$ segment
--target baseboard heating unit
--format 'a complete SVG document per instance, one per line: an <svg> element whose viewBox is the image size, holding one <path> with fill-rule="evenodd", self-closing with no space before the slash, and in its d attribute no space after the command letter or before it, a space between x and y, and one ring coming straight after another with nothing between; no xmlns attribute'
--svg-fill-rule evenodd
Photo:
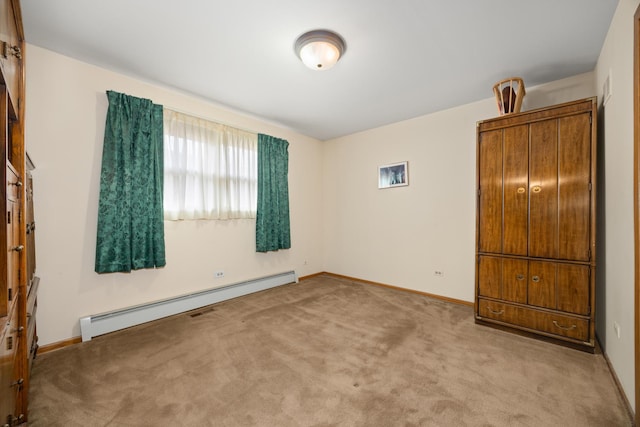
<svg viewBox="0 0 640 427"><path fill-rule="evenodd" d="M294 270L274 275L201 291L172 298L148 303L94 315L87 316L80 319L82 341L89 341L94 337L158 319L196 309L230 299L279 286L299 282Z"/></svg>

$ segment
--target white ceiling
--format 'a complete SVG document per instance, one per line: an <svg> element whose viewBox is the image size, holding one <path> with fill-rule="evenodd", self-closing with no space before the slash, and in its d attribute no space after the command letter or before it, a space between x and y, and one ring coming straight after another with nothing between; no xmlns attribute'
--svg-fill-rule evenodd
<svg viewBox="0 0 640 427"><path fill-rule="evenodd" d="M593 70L619 0L226 0L21 0L26 42L108 69L191 93L225 106L279 124L322 141L491 97L493 84L506 77L521 76L528 87ZM320 27L338 32L347 42L347 51L339 63L328 71L314 71L306 68L295 55L292 45L300 34Z"/></svg>

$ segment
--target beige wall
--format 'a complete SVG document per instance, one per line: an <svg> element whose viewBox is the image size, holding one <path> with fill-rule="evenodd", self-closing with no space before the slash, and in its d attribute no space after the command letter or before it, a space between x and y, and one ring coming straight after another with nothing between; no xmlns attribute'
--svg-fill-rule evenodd
<svg viewBox="0 0 640 427"><path fill-rule="evenodd" d="M27 118L26 139L27 149L37 167L34 173L37 258L37 273L41 278L37 318L40 346L80 335L79 318L89 315L293 269L301 276L321 271L322 226L321 215L321 142L259 120L238 114L195 98L82 63L29 44L28 51L26 111ZM292 250L261 254L255 252L255 220L165 222L167 266L161 269L99 275L94 272L99 176L107 102L105 90L113 90L151 99L160 104L234 126L283 138L289 140ZM214 279L215 270L225 270L223 279Z"/></svg>
<svg viewBox="0 0 640 427"><path fill-rule="evenodd" d="M620 0L595 70L597 91L600 98L600 131L601 141L600 158L604 173L599 187L604 205L600 217L599 230L600 234L598 287L597 324L598 335L631 404L635 407L634 374L634 286L633 189L633 15L640 2L636 0ZM610 71L612 76L612 95L606 106L602 107L602 87ZM614 322L620 325L620 339L614 331Z"/></svg>
<svg viewBox="0 0 640 427"><path fill-rule="evenodd" d="M476 174L476 121L497 116L497 108L493 97L482 101L466 105L325 142L323 171L324 187L324 266L327 271L471 302L474 298L474 277ZM595 95L592 72L537 87L528 88L523 105L523 111ZM409 161L409 186L381 190L377 188L377 166L400 161ZM435 276L434 271L442 271L444 276Z"/></svg>

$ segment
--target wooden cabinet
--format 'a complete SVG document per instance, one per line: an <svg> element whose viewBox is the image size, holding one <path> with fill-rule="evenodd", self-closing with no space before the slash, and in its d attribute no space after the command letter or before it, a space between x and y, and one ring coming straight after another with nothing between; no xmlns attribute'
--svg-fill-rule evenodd
<svg viewBox="0 0 640 427"><path fill-rule="evenodd" d="M35 317L39 281L35 274L35 246L31 170L33 166L25 151L24 134L24 40L19 0L0 0L0 153L3 196L0 200L4 209L2 233L0 245L5 255L0 260L0 347L0 425L12 427L28 421L28 395L30 366L37 348Z"/></svg>
<svg viewBox="0 0 640 427"><path fill-rule="evenodd" d="M476 280L476 320L481 323L505 326L558 339L588 350L594 349L595 245L596 106L595 97L555 106L479 122L477 129L477 170L478 174Z"/></svg>

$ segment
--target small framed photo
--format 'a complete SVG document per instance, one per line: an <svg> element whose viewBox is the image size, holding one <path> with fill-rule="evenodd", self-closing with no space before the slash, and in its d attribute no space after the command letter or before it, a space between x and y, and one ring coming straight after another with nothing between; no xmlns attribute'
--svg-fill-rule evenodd
<svg viewBox="0 0 640 427"><path fill-rule="evenodd" d="M408 168L408 161L379 166L378 171L378 188L380 189L396 187L409 185Z"/></svg>

